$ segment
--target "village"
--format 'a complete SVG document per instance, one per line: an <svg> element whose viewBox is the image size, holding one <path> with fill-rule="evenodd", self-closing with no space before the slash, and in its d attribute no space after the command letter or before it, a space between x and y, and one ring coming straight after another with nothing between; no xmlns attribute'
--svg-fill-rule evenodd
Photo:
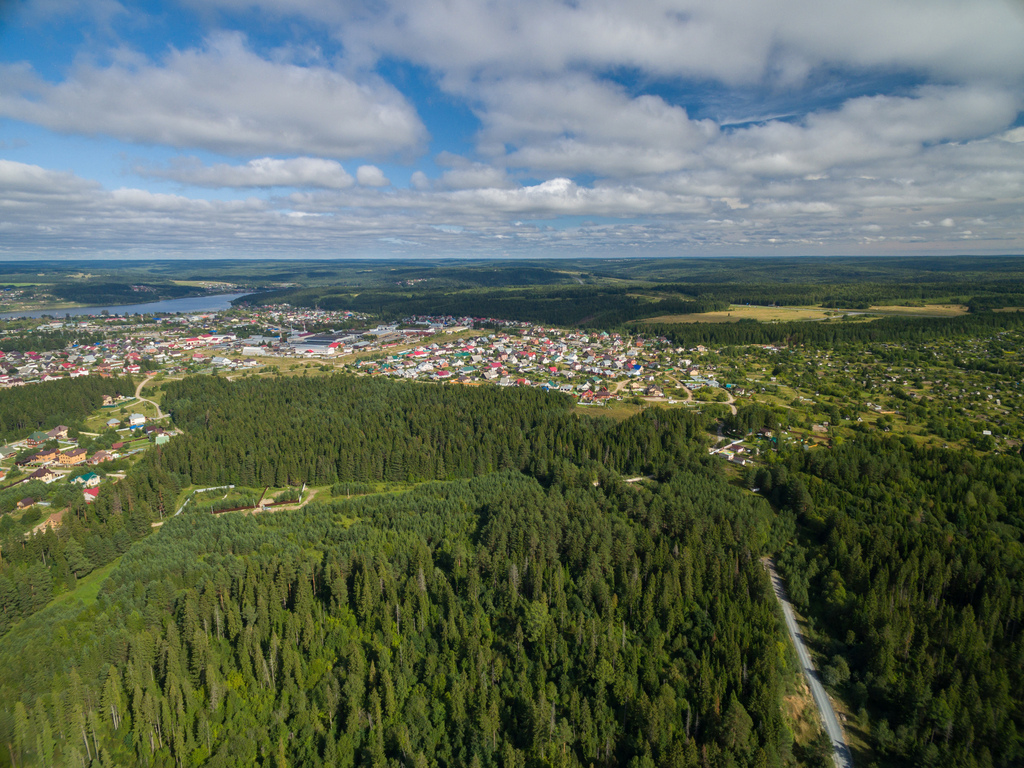
<svg viewBox="0 0 1024 768"><path fill-rule="evenodd" d="M236 310L226 317L211 314L153 319L134 323L131 318L105 318L73 323L74 329L108 335L103 341L46 352L0 351L0 388L77 376L163 373L167 375L255 370L289 361L315 361L362 375L385 375L411 379L508 386L534 386L573 394L585 403L636 395L671 400L673 391L683 400L691 399L695 390L720 387L712 367L695 367L692 357L708 351L702 345L690 350L670 346L665 340L603 332L583 333L488 318L418 317L394 324L374 324L349 312L305 311L285 307L244 313ZM362 321L365 327L336 331L305 331L307 325L349 324ZM33 330L38 333L67 329L64 323L48 322Z"/></svg>
<svg viewBox="0 0 1024 768"><path fill-rule="evenodd" d="M167 443L178 431L157 424L143 413L131 412L122 417L120 412L146 401L128 397L117 399L105 395L102 410L117 414L105 419L103 433L76 431L65 425L59 425L45 432L35 431L23 439L0 446L0 491L6 501L17 495L13 510L26 510L36 505L43 508L55 507L54 512L28 533L37 532L48 525L59 525L65 506L76 497L66 489L77 488L86 504L92 503L99 494L99 486L109 478L123 478L123 472L135 457L150 447Z"/></svg>
<svg viewBox="0 0 1024 768"><path fill-rule="evenodd" d="M401 323L379 324L354 313L296 309L287 306L223 313L146 317L93 317L62 322L46 318L26 331L32 337L45 340L48 334L71 331L100 337L97 341L44 351L0 350L0 387L8 388L68 378L129 375L149 381L190 374L257 375L304 375L337 372L479 386L532 387L569 394L582 406L601 408L616 403L683 405L718 401L730 404L742 390L718 382L713 365L698 366L693 359L708 351L700 345L691 351L669 345L666 340L604 332L584 332L546 328L491 318L411 317ZM19 497L14 509L51 505L56 486L74 485L89 504L112 468L123 470L132 457L150 446L163 444L175 434L153 402L138 398L106 399L87 432L74 432L62 424L46 432L35 431L0 447L0 493L31 487L37 492ZM741 446L722 447L724 457L745 464ZM17 335L8 330L0 340Z"/></svg>
<svg viewBox="0 0 1024 768"><path fill-rule="evenodd" d="M787 441L811 448L854 430L896 431L920 441L1012 449L1020 443L1013 404L1020 396L1020 385L978 367L968 375L947 363L945 356L964 353L936 343L914 351L884 345L854 359L844 354L751 344L742 352L675 345L665 338L625 332L561 329L493 318L417 316L386 324L355 312L303 309L282 305L187 315L47 319L0 335L0 388L85 376L131 375L158 388L161 380L185 375L262 376L313 376L337 373L473 386L532 387L573 397L582 412L625 418L648 406L703 408L721 421L708 451L739 467L750 466L759 454ZM0 493L20 486L37 488L74 484L89 503L112 467L120 471L142 450L169 440L175 434L156 403L141 397L142 384L135 398L105 402L86 432L69 435L68 427L30 432L0 448ZM757 403L773 412L768 424L730 421L742 406ZM53 349L47 338L72 331L95 340ZM47 503L45 494L26 494L17 501L18 508ZM1004 362L1014 340L1007 337L998 353ZM970 344L966 349L982 356L984 347Z"/></svg>

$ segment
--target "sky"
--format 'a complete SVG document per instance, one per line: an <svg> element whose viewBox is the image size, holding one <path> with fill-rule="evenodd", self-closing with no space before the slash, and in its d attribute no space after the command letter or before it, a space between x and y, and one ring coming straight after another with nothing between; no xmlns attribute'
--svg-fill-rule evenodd
<svg viewBox="0 0 1024 768"><path fill-rule="evenodd" d="M0 260L114 258L469 258L1001 254L1024 254L1024 3L1020 0L455 0L0 0Z"/></svg>

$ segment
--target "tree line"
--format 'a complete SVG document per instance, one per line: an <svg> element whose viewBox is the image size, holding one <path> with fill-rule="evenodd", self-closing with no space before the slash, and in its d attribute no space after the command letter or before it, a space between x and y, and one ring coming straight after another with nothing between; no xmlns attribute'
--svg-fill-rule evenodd
<svg viewBox="0 0 1024 768"><path fill-rule="evenodd" d="M165 403L189 434L154 449L71 526L118 525L133 533L171 510L177 489L189 483L283 470L286 482L351 481L360 492L380 478L427 479L409 491L316 501L298 510L251 516L185 512L127 549L92 606L65 602L24 618L0 642L0 740L0 765L131 764L159 766L267 764L413 766L780 766L793 758L792 737L780 717L781 678L792 670L779 650L780 619L758 556L779 544L769 505L729 484L702 444L707 422L698 413L650 410L622 423L573 416L564 398L530 390L463 388L349 378L231 383L204 376L166 385ZM623 482L622 473L654 474L649 484ZM62 557L74 568L75 546Z"/></svg>
<svg viewBox="0 0 1024 768"><path fill-rule="evenodd" d="M134 395L136 385L130 376L118 377L85 376L72 379L65 379L6 389L0 399L0 444L22 438L34 431L47 431L59 425L81 427L85 419L102 406L102 399L105 394L113 397Z"/></svg>
<svg viewBox="0 0 1024 768"><path fill-rule="evenodd" d="M790 546L780 558L794 599L820 618L828 639L828 669L848 700L875 720L872 735L876 752L890 765L1011 766L1024 762L1024 552L1024 459L1017 453L976 455L973 451L916 446L911 440L865 435L830 449L785 453L777 464L753 472L750 481L791 514L807 538Z"/></svg>

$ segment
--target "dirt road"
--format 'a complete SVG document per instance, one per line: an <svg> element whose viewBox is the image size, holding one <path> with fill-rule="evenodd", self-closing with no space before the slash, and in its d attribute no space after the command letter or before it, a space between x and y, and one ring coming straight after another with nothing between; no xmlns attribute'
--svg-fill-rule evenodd
<svg viewBox="0 0 1024 768"><path fill-rule="evenodd" d="M159 404L154 401L144 398L141 395L142 390L145 385L155 377L151 376L145 379L137 386L135 395L137 399L147 402L153 405L156 409L157 414L155 418L163 418L164 415L160 408Z"/></svg>

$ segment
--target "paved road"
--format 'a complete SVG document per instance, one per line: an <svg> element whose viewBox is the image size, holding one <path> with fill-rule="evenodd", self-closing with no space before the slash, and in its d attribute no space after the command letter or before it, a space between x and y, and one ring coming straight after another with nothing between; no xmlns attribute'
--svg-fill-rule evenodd
<svg viewBox="0 0 1024 768"><path fill-rule="evenodd" d="M808 650L798 629L794 616L783 582L777 573L772 560L766 557L762 561L771 578L775 594L782 607L787 628L797 651L802 669L828 735L832 743L834 752L833 756L837 768L853 768L852 756L830 701L821 683Z"/></svg>

